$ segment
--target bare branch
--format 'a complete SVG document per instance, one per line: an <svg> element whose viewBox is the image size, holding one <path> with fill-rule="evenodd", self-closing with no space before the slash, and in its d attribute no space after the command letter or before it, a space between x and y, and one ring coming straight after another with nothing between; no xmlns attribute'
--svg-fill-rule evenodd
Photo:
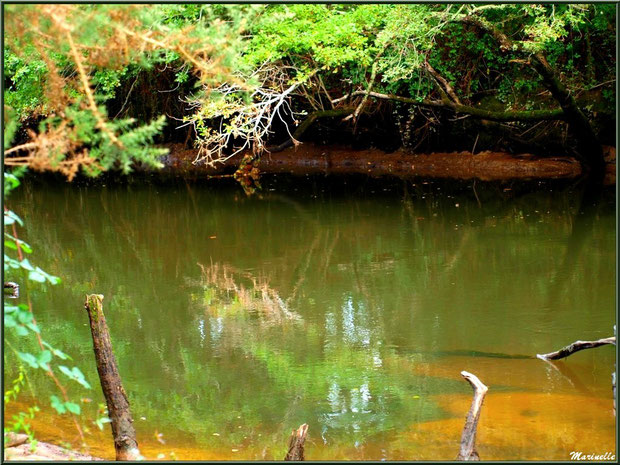
<svg viewBox="0 0 620 465"><path fill-rule="evenodd" d="M436 82L441 86L442 86L446 93L452 100L456 104L460 105L461 103L459 99L454 90L448 81L442 76L425 60L424 65L425 69L429 72Z"/></svg>
<svg viewBox="0 0 620 465"><path fill-rule="evenodd" d="M467 415L465 425L463 431L460 446L460 450L456 460L469 461L473 461L480 460L475 444L477 426L479 419L482 405L488 389L476 376L463 370L461 374L472 387L474 391L474 397L469 411Z"/></svg>
<svg viewBox="0 0 620 465"><path fill-rule="evenodd" d="M616 336L601 339L594 341L577 341L557 351L545 354L537 354L537 358L544 360L558 360L569 356L576 352L590 348L595 348L603 345L616 344Z"/></svg>
<svg viewBox="0 0 620 465"><path fill-rule="evenodd" d="M492 111L470 106L454 103L450 101L421 100L390 94L385 94L374 92L356 91L349 95L352 96L363 95L367 94L371 97L396 101L422 107L439 108L443 108L450 109L458 113L466 114L483 119L495 121L528 121L553 120L562 120L565 118L563 110L559 109L548 110L506 111ZM342 98L337 100L342 102ZM332 103L336 102L335 99Z"/></svg>

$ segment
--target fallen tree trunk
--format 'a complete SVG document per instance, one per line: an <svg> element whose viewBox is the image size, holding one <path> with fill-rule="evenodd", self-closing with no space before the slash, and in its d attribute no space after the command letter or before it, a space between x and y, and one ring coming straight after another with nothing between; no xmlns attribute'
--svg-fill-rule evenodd
<svg viewBox="0 0 620 465"><path fill-rule="evenodd" d="M86 296L85 308L89 317L91 331L97 368L104 396L106 400L112 431L117 461L136 460L143 459L139 451L128 399L122 383L113 351L107 325L102 306L103 295L92 294Z"/></svg>
<svg viewBox="0 0 620 465"><path fill-rule="evenodd" d="M308 424L302 424L297 430L293 430L289 442L289 448L284 460L287 461L304 461L304 447L308 428Z"/></svg>
<svg viewBox="0 0 620 465"><path fill-rule="evenodd" d="M544 360L556 360L564 358L574 353L585 349L594 348L604 345L612 344L616 345L616 338L615 336L592 341L577 341L557 351L545 354L537 354L537 358Z"/></svg>
<svg viewBox="0 0 620 465"><path fill-rule="evenodd" d="M489 388L485 385L474 375L463 370L461 374L472 387L474 391L474 397L470 409L468 413L463 431L460 446L460 450L456 460L465 461L474 461L481 460L476 449L475 441L477 428L483 402L485 396Z"/></svg>
<svg viewBox="0 0 620 465"><path fill-rule="evenodd" d="M277 153L265 153L255 165L262 173L288 173L296 175L317 174L365 174L373 177L390 176L404 179L417 177L426 178L477 179L486 181L497 180L530 179L571 179L579 177L582 173L580 164L576 159L567 157L542 158L527 154L515 155L499 152L481 152L474 155L470 152L437 153L427 154L413 154L403 150L387 153L377 149L356 150L335 146L323 147L311 144L304 144L295 148L289 148ZM241 162L242 155L236 156L217 166L193 165L195 151L172 146L170 155L164 160L165 164L164 172L187 176L192 174L212 176L234 172Z"/></svg>

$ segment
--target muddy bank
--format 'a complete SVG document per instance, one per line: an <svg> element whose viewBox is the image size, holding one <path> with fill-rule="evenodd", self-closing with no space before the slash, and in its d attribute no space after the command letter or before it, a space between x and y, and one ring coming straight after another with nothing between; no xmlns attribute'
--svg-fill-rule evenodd
<svg viewBox="0 0 620 465"><path fill-rule="evenodd" d="M287 173L296 175L317 174L366 174L373 177L390 176L405 178L419 177L424 178L477 179L484 181L530 179L569 179L579 177L583 172L577 159L569 157L555 157L543 158L528 154L515 155L503 152L481 152L473 154L468 152L413 154L401 150L389 153L376 149L354 151L342 146L320 146L304 143L297 147L289 148L277 153L265 153L256 165L261 173ZM196 150L186 149L181 145L170 145L170 154L164 159L165 171L174 174L219 175L233 172L241 162L242 156L238 155L225 162L212 167L202 164L193 164L197 154Z"/></svg>
<svg viewBox="0 0 620 465"><path fill-rule="evenodd" d="M30 444L27 434L18 434L10 433L5 435L4 456L4 461L102 461L103 459L83 454L60 447L52 444L37 441L36 445Z"/></svg>

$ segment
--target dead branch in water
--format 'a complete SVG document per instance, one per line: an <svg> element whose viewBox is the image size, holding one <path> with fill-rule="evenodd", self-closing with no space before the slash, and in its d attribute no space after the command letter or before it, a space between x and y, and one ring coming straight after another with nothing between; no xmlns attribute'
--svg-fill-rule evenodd
<svg viewBox="0 0 620 465"><path fill-rule="evenodd" d="M289 442L289 448L284 460L287 461L304 461L304 446L306 438L308 428L308 424L302 424L297 430L293 430Z"/></svg>
<svg viewBox="0 0 620 465"><path fill-rule="evenodd" d="M557 351L545 354L537 354L537 358L544 360L556 360L564 358L574 353L585 349L598 347L603 345L616 344L616 336L596 340L598 341L577 341Z"/></svg>
<svg viewBox="0 0 620 465"><path fill-rule="evenodd" d="M461 374L472 387L474 391L474 397L469 411L466 420L462 435L459 453L456 460L465 461L475 461L480 459L475 446L475 441L477 426L479 419L484 398L489 388L485 385L474 375L463 370Z"/></svg>
<svg viewBox="0 0 620 465"><path fill-rule="evenodd" d="M97 368L103 392L106 399L113 435L117 461L136 460L143 459L139 451L128 399L122 384L115 357L112 348L109 332L102 307L103 295L87 295L85 305L89 318Z"/></svg>

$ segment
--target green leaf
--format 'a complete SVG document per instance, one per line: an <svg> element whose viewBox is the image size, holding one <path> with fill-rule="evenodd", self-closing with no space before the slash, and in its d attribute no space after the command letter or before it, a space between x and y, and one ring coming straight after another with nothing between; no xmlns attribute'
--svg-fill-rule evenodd
<svg viewBox="0 0 620 465"><path fill-rule="evenodd" d="M37 357L37 362L39 366L43 369L47 370L49 369L49 365L48 364L52 359L52 354L50 351L46 350L40 353Z"/></svg>
<svg viewBox="0 0 620 465"><path fill-rule="evenodd" d="M18 324L17 323L13 315L7 314L5 312L4 317L4 326L8 328L13 327L14 327Z"/></svg>
<svg viewBox="0 0 620 465"><path fill-rule="evenodd" d="M18 319L21 324L26 324L32 322L32 314L26 309L25 309L18 307L17 316Z"/></svg>
<svg viewBox="0 0 620 465"><path fill-rule="evenodd" d="M17 250L18 246L21 247L21 250L27 253L32 253L32 249L29 244L5 232L4 235L10 240L5 240L5 247L8 247L14 250Z"/></svg>
<svg viewBox="0 0 620 465"><path fill-rule="evenodd" d="M44 283L46 281L46 277L37 271L30 271L28 277L28 279L42 283Z"/></svg>
<svg viewBox="0 0 620 465"><path fill-rule="evenodd" d="M100 430L103 430L103 425L106 423L111 423L111 421L109 418L105 417L102 417L95 420L95 422L97 426Z"/></svg>
<svg viewBox="0 0 620 465"><path fill-rule="evenodd" d="M4 219L5 225L10 225L16 222L21 226L23 226L23 222L20 217L10 210L8 210L4 212Z"/></svg>
<svg viewBox="0 0 620 465"><path fill-rule="evenodd" d="M26 258L27 259L23 259L19 264L21 267L27 270L34 271L34 267L30 264L29 260Z"/></svg>
<svg viewBox="0 0 620 465"><path fill-rule="evenodd" d="M83 374L78 367L74 367L72 371L76 381L88 389L92 389L91 388L90 384L86 381L84 376Z"/></svg>
<svg viewBox="0 0 620 465"><path fill-rule="evenodd" d="M37 360L37 359L33 354L29 353L17 352L19 358L25 362L29 365L34 368L38 368L39 366Z"/></svg>
<svg viewBox="0 0 620 465"><path fill-rule="evenodd" d="M3 175L5 183L4 188L5 195L20 185L20 182L18 178L13 174L4 172Z"/></svg>
<svg viewBox="0 0 620 465"><path fill-rule="evenodd" d="M18 306L13 305L6 303L5 302L4 309L4 313L13 313L17 311L18 310Z"/></svg>
<svg viewBox="0 0 620 465"><path fill-rule="evenodd" d="M26 327L20 325L15 327L15 330L18 336L27 336L30 334Z"/></svg>
<svg viewBox="0 0 620 465"><path fill-rule="evenodd" d="M83 373L78 369L80 368L74 367L71 371L67 366L59 366L60 371L70 378L74 380L86 388L91 389L90 385L85 379Z"/></svg>
<svg viewBox="0 0 620 465"><path fill-rule="evenodd" d="M34 332L38 334L40 333L40 331L37 325L33 322L29 322L24 325Z"/></svg>
<svg viewBox="0 0 620 465"><path fill-rule="evenodd" d="M59 398L56 396L52 395L50 398L51 402L51 406L60 414L61 414L65 413L67 409L66 408L65 404L61 402Z"/></svg>
<svg viewBox="0 0 620 465"><path fill-rule="evenodd" d="M67 409L68 410L72 413L79 415L81 411L80 407L78 404L71 402L65 402L64 405Z"/></svg>
<svg viewBox="0 0 620 465"><path fill-rule="evenodd" d="M4 254L4 270L6 270L9 268L17 269L20 268L20 262Z"/></svg>
<svg viewBox="0 0 620 465"><path fill-rule="evenodd" d="M53 354L63 360L67 360L67 359L71 360L71 357L60 350L55 348L48 343L44 341L42 341L43 345L49 349Z"/></svg>
<svg viewBox="0 0 620 465"><path fill-rule="evenodd" d="M71 378L73 378L73 375L70 369L65 366L61 365L58 367L62 373Z"/></svg>

